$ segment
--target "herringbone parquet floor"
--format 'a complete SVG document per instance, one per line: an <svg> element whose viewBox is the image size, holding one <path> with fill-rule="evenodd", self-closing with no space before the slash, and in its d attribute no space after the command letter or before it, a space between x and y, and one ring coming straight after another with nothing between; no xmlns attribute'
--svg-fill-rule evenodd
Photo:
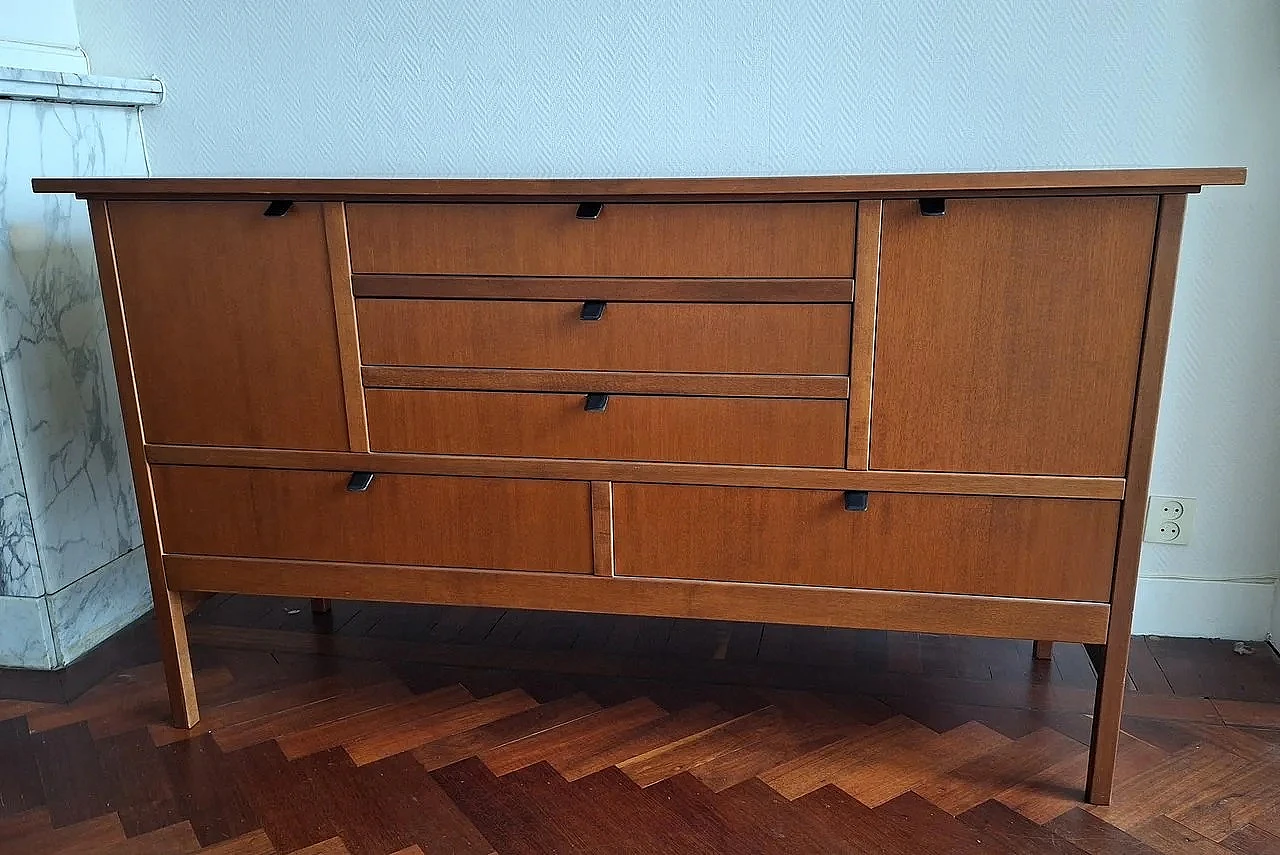
<svg viewBox="0 0 1280 855"><path fill-rule="evenodd" d="M303 601L217 596L192 616L192 633L204 719L190 734L166 726L166 694L146 626L114 644L135 645L136 664L113 673L70 704L0 700L0 853L44 853L715 853L1280 853L1280 664L1268 647L1240 656L1226 643L1136 638L1116 801L1106 809L1081 805L1094 674L1079 646L1058 645L1053 662L1033 662L1030 643L705 622L337 603L331 615L314 619Z"/></svg>

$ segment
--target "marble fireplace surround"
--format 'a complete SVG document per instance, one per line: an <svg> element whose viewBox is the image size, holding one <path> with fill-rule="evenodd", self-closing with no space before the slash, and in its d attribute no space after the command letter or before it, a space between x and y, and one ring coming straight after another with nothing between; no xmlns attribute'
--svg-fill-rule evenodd
<svg viewBox="0 0 1280 855"><path fill-rule="evenodd" d="M69 196L35 196L30 178L49 175L102 176L148 174L138 110L159 103L163 93L159 81L96 77L82 74L0 68L0 259L0 666L52 670L66 665L150 609L150 602L139 528L85 204Z"/></svg>

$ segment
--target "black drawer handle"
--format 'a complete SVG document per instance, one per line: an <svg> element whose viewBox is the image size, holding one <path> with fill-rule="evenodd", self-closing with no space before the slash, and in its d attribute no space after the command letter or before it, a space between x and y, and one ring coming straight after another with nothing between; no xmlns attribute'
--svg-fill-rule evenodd
<svg viewBox="0 0 1280 855"><path fill-rule="evenodd" d="M603 209L603 203L597 202L583 202L578 205L576 213L576 218L580 220L594 220L598 219Z"/></svg>
<svg viewBox="0 0 1280 855"><path fill-rule="evenodd" d="M944 216L946 213L946 198L929 197L919 199L919 211L922 216Z"/></svg>
<svg viewBox="0 0 1280 855"><path fill-rule="evenodd" d="M600 301L592 300L584 302L580 315L580 320L585 321L598 321L602 318L607 304L606 301Z"/></svg>
<svg viewBox="0 0 1280 855"><path fill-rule="evenodd" d="M607 407L610 395L602 393L592 393L586 395L586 399L584 409L587 412L604 412Z"/></svg>
<svg viewBox="0 0 1280 855"><path fill-rule="evenodd" d="M869 495L867 491L860 491L848 490L843 493L844 507L846 511L862 512L867 510Z"/></svg>
<svg viewBox="0 0 1280 855"><path fill-rule="evenodd" d="M373 481L375 472L353 472L347 484L346 489L349 492L364 492L369 489Z"/></svg>
<svg viewBox="0 0 1280 855"><path fill-rule="evenodd" d="M267 217L281 217L288 213L294 205L294 201L282 200L273 200L266 208L263 215Z"/></svg>

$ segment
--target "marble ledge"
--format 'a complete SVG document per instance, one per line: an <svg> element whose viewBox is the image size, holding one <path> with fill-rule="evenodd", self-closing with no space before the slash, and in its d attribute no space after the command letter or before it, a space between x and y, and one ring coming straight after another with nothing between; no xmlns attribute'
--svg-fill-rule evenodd
<svg viewBox="0 0 1280 855"><path fill-rule="evenodd" d="M110 106L129 106L138 107L159 105L163 99L164 89L162 82L156 79L123 78L98 75L6 67L0 67L0 100L30 100Z"/></svg>
<svg viewBox="0 0 1280 855"><path fill-rule="evenodd" d="M50 670L57 667L57 659L46 602L44 597L22 597L0 596L0 667L8 667L41 670Z"/></svg>

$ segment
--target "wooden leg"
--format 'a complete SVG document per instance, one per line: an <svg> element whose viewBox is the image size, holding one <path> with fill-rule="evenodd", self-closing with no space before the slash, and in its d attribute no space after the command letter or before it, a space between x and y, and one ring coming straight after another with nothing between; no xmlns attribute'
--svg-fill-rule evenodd
<svg viewBox="0 0 1280 855"><path fill-rule="evenodd" d="M1051 660L1054 642L1050 641L1040 641L1038 640L1033 642L1033 658L1036 660Z"/></svg>
<svg viewBox="0 0 1280 855"><path fill-rule="evenodd" d="M324 598L311 598L311 607L313 614L326 614L330 612L332 607L331 600Z"/></svg>
<svg viewBox="0 0 1280 855"><path fill-rule="evenodd" d="M1088 768L1086 797L1089 803L1097 805L1110 805L1121 723L1129 648L1129 637L1125 635L1106 645L1099 662L1095 658L1095 667L1101 666L1095 705L1091 745Z"/></svg>
<svg viewBox="0 0 1280 855"><path fill-rule="evenodd" d="M193 728L200 718L191 662L182 597L179 592L163 589L154 589L155 609L161 649L174 726L186 729Z"/></svg>

